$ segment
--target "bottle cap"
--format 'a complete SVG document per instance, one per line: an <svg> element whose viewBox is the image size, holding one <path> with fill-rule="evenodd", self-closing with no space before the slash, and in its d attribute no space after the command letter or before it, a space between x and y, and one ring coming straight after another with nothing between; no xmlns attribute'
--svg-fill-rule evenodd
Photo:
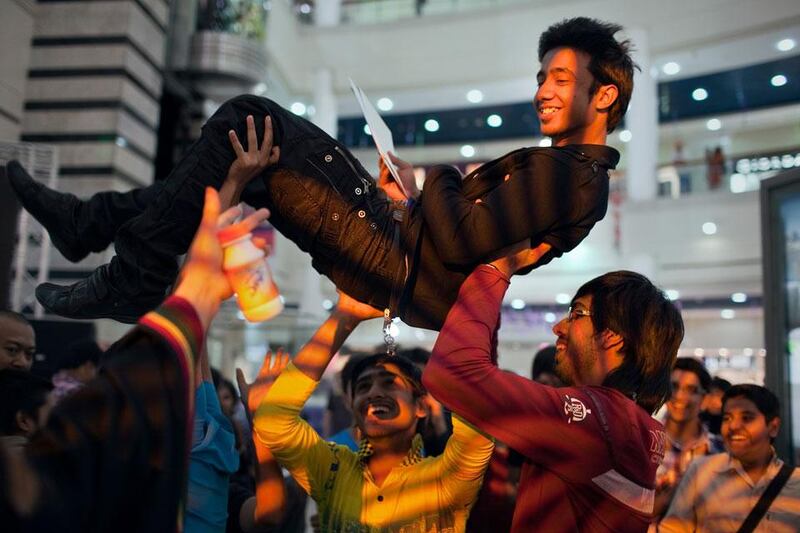
<svg viewBox="0 0 800 533"><path fill-rule="evenodd" d="M218 239L223 247L227 246L233 242L242 238L252 233L249 229L241 224L234 224L217 231L217 235Z"/></svg>

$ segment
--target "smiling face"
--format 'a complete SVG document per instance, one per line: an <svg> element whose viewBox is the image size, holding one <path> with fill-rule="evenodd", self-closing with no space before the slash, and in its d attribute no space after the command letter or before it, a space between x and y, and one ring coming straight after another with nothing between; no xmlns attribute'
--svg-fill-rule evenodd
<svg viewBox="0 0 800 533"><path fill-rule="evenodd" d="M702 387L700 378L697 374L691 371L678 369L673 369L671 376L671 394L670 398L667 402L667 415L670 420L677 423L686 423L695 420L699 420L699 416L702 403L705 392Z"/></svg>
<svg viewBox="0 0 800 533"><path fill-rule="evenodd" d="M606 136L606 114L599 111L608 108L616 98L616 88L612 86L602 86L593 94L589 94L595 81L589 70L590 57L587 53L567 47L558 47L547 52L543 57L541 69L537 75L538 88L535 98L535 105L543 135L551 137L555 146L578 143L604 144Z"/></svg>
<svg viewBox="0 0 800 533"><path fill-rule="evenodd" d="M723 417L721 431L724 442L731 455L740 460L744 465L761 463L767 460L772 454L771 440L776 437L779 429L780 420L777 416L767 423L764 413L760 412L754 402L744 397L730 397L725 403L723 410Z"/></svg>
<svg viewBox="0 0 800 533"><path fill-rule="evenodd" d="M590 312L592 300L592 295L586 295L573 301L570 314L555 325L552 331L557 335L556 348L556 360L555 371L557 376L565 385L574 386L593 384L593 376L598 365L599 356L597 340L591 317L580 313Z"/></svg>
<svg viewBox="0 0 800 533"><path fill-rule="evenodd" d="M385 363L365 370L358 378L353 387L353 409L356 425L368 439L397 435L406 438L416 433L417 421L426 415L422 398L415 395L414 388L409 380L395 364Z"/></svg>

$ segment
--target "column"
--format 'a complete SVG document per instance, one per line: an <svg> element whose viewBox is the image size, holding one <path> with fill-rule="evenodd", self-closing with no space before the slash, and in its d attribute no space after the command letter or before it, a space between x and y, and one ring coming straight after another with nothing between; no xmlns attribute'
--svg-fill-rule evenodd
<svg viewBox="0 0 800 533"><path fill-rule="evenodd" d="M333 78L332 71L327 68L320 68L314 72L313 97L313 103L315 110L312 120L314 124L318 126L332 137L336 139L337 131L337 123L338 117L337 113L335 96L333 90Z"/></svg>
<svg viewBox="0 0 800 533"><path fill-rule="evenodd" d="M628 196L633 202L655 199L657 190L656 169L658 149L658 125L657 82L651 71L648 33L642 29L632 29L627 32L635 49L633 56L642 71L635 71L634 88L630 107L625 119L626 127L631 133L632 137L626 148L626 176Z"/></svg>

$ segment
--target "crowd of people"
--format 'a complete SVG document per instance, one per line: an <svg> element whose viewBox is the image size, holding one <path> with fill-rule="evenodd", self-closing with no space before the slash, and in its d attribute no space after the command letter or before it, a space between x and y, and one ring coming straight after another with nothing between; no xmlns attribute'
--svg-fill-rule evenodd
<svg viewBox="0 0 800 533"><path fill-rule="evenodd" d="M416 188L411 165L393 156L401 184L393 182L384 167L377 185L344 148L311 125L261 97L237 97L211 117L199 140L166 181L131 193L100 193L84 201L36 184L17 163L8 166L9 180L23 206L42 222L65 257L77 259L114 241L118 255L84 281L65 287L45 283L36 296L50 312L78 318L108 317L137 325L104 352L84 342L74 345L49 381L31 370L36 347L34 329L22 314L0 312L0 521L4 531L137 531L514 532L785 531L800 529L800 472L787 466L771 448L781 422L778 398L764 387L714 381L698 360L675 359L685 331L679 308L647 278L632 271L612 271L584 283L573 296L567 315L554 326L555 345L534 359L531 379L499 369L498 338L502 302L513 276L524 274L576 247L607 210L609 172L620 156L604 142L623 117L632 91L634 66L628 43L614 37L620 26L578 17L551 26L540 39L537 106L542 132L553 139L553 147L517 150L462 177L452 166L429 171L423 193ZM204 339L222 301L233 295L218 232L223 227L247 234L267 219L313 257L313 266L338 284L340 299L299 353L268 352L254 382L237 372L236 385L210 368ZM323 434L301 416L331 361L361 321L394 315L440 331L432 352L380 353L350 356ZM241 196L259 209L245 216L238 204ZM664 423L653 416L666 403ZM180 270L176 256L189 251Z"/></svg>

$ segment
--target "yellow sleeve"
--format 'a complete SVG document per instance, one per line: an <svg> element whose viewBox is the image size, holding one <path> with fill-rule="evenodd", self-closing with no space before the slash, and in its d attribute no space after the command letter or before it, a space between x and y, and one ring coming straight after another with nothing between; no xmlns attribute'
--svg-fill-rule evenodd
<svg viewBox="0 0 800 533"><path fill-rule="evenodd" d="M494 448L494 441L457 415L453 414L453 433L448 440L443 453L439 458L440 477L443 489L453 503L464 505L471 505L476 500L483 478Z"/></svg>
<svg viewBox="0 0 800 533"><path fill-rule="evenodd" d="M289 363L273 385L257 410L254 419L254 430L262 443L269 447L278 462L290 472L295 480L311 495L324 484L335 458L332 446L321 438L319 434L304 420L300 417L300 412L318 384L299 370L293 363Z"/></svg>

